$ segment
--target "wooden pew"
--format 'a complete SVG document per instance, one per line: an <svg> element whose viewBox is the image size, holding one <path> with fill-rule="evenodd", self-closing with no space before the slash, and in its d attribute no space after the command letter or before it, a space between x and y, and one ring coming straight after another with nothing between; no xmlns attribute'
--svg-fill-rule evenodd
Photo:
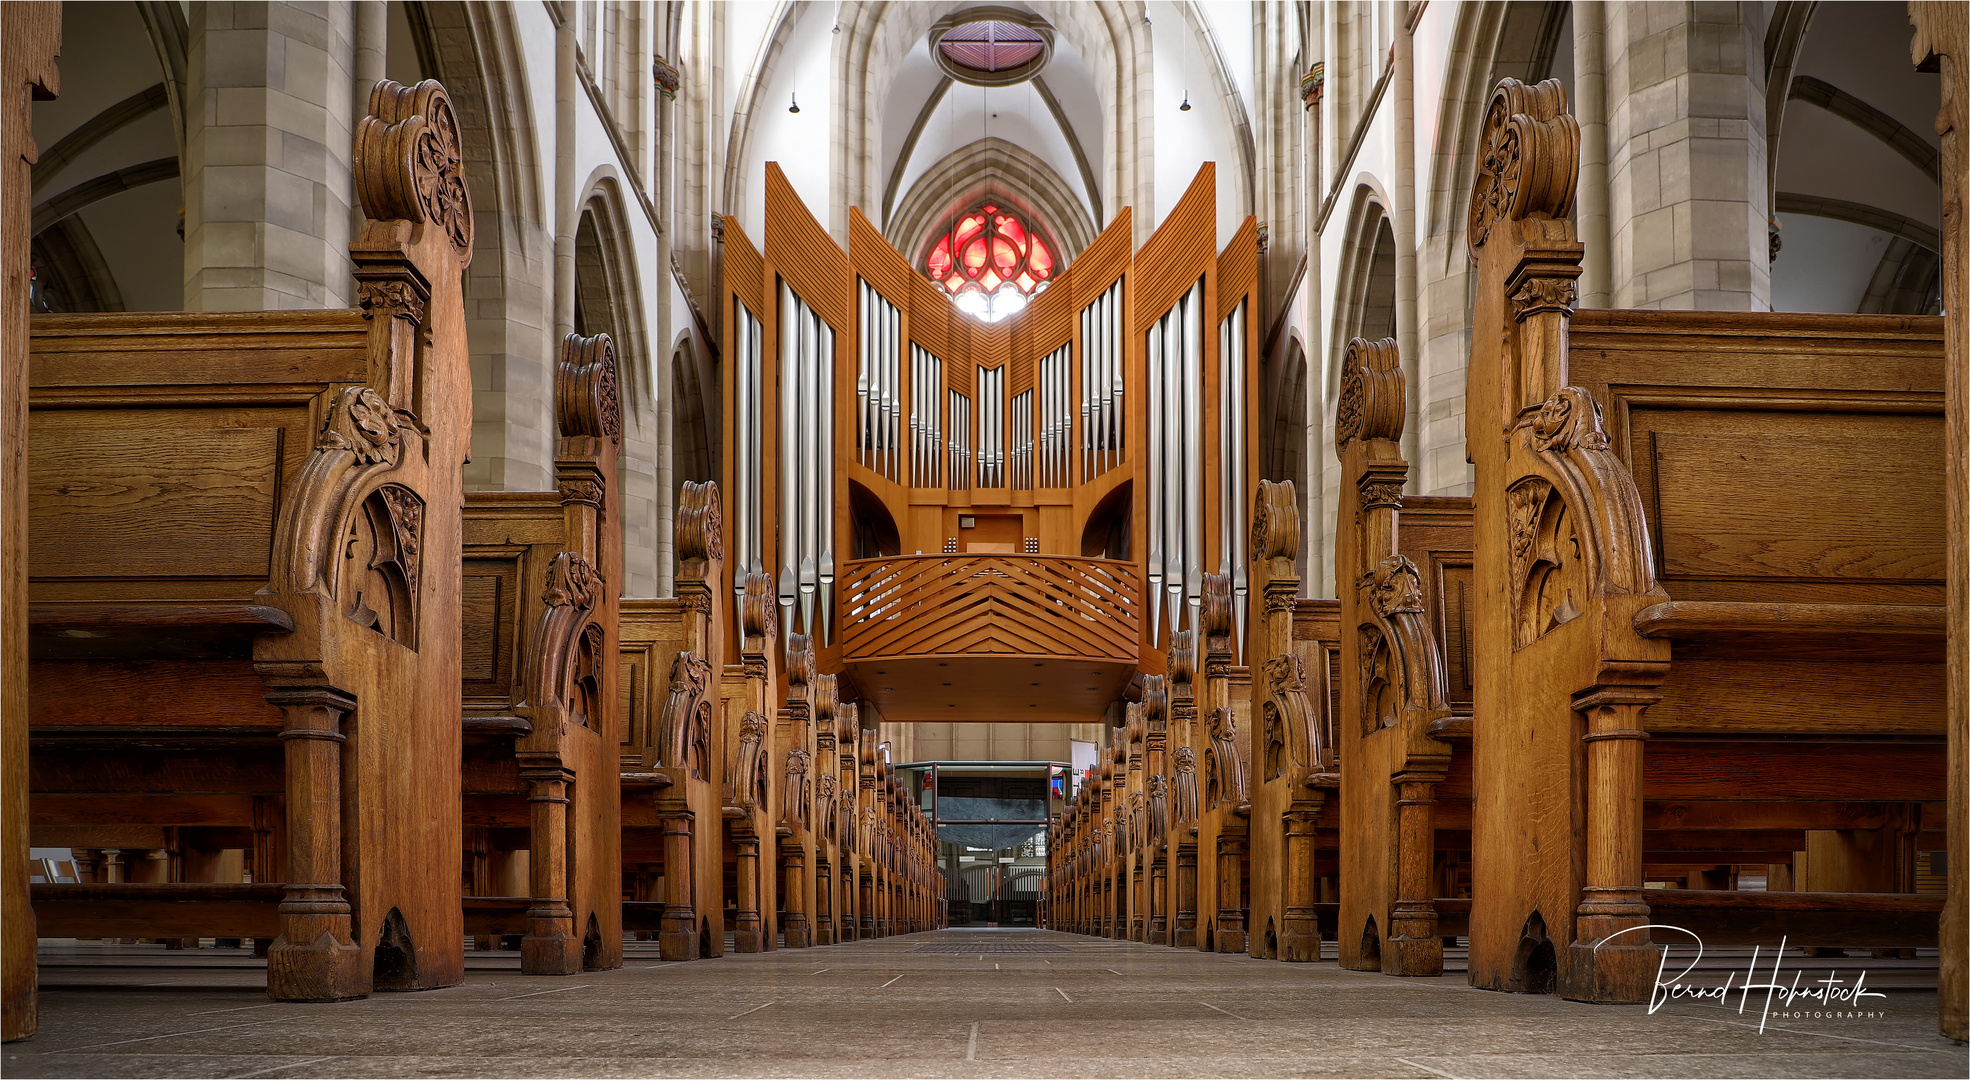
<svg viewBox="0 0 1970 1080"><path fill-rule="evenodd" d="M1230 953L1246 953L1248 940L1246 898L1249 894L1250 863L1252 743L1239 732L1250 729L1250 669L1233 665L1232 631L1234 622L1230 574L1203 574L1203 602L1199 621L1203 681L1195 686L1195 710L1191 738L1196 761L1199 794L1197 914L1200 950Z"/></svg>
<svg viewBox="0 0 1970 1080"><path fill-rule="evenodd" d="M775 807L780 785L770 764L776 751L772 718L778 714L779 690L775 643L780 631L771 576L755 572L744 579L740 642L741 665L728 671L728 691L717 719L724 725L722 808L724 842L723 861L730 881L736 952L746 953L777 950L777 876L761 863L773 856Z"/></svg>
<svg viewBox="0 0 1970 1080"><path fill-rule="evenodd" d="M1452 771L1469 775L1470 692L1465 623L1470 569L1470 500L1404 495L1409 467L1399 451L1407 394L1394 340L1373 341L1351 340L1344 355L1336 440L1342 466L1337 565L1342 641L1339 669L1345 673L1338 710L1342 784L1341 828L1349 843L1342 870L1339 957L1343 967L1402 975L1439 975L1442 970L1442 940L1463 933L1463 926L1444 926L1437 900L1456 897L1456 885L1443 882L1443 868L1469 847L1469 800L1447 790Z"/></svg>
<svg viewBox="0 0 1970 1080"><path fill-rule="evenodd" d="M4 261L5 317L0 319L0 442L8 451L0 465L0 818L5 819L0 846L0 1041L30 1038L38 1029L38 1011L35 919L29 896L29 744L27 707L29 651L22 629L27 623L28 569L22 524L28 517L28 455L17 450L27 444L29 367L28 318L32 280L30 260L32 167L38 158L29 99L50 99L59 91L60 73L56 60L62 37L61 7L52 5L0 5L0 138L0 261Z"/></svg>
<svg viewBox="0 0 1970 1080"><path fill-rule="evenodd" d="M1909 54L1920 70L1939 72L1943 84L1936 128L1941 134L1941 186L1943 193L1943 281L1947 412L1946 483L1947 562L1948 788L1959 796L1970 788L1970 322L1964 315L1970 307L1970 237L1966 237L1966 211L1970 211L1970 93L1970 12L1961 5L1921 1L1908 4L1908 17L1914 28ZM1947 908L1942 920L1939 1025L1940 1033L1959 1042L1970 1040L1970 906L1970 826L1960 805L1947 816Z"/></svg>
<svg viewBox="0 0 1970 1080"><path fill-rule="evenodd" d="M1750 926L1809 945L1905 945L1909 938L1854 892L1900 897L1912 920L1941 901L1910 896L1909 868L1926 807L1964 808L1944 780L1941 320L1913 317L1571 311L1582 252L1569 221L1579 137L1557 81L1530 87L1506 79L1491 99L1468 236L1480 275L1467 415L1478 488L1474 503L1476 726L1471 982L1487 988L1558 992L1586 1001L1643 1001L1657 969L1648 923ZM1709 893L1646 889L1645 866L1694 847L1774 862L1773 846L1799 838L1809 854L1806 891L1739 894L1726 909Z"/></svg>
<svg viewBox="0 0 1970 1080"><path fill-rule="evenodd" d="M196 824L229 832L223 846L252 848L255 883L42 885L35 892L43 935L95 935L98 923L157 937L264 936L272 931L268 992L278 1000L330 1000L455 984L463 978L458 855L460 470L469 446L471 399L460 280L471 253L472 215L455 154L457 123L441 86L379 83L356 135L357 189L370 222L351 247L362 311L72 316L36 319L32 375L29 549L35 842L67 846L67 831Z"/></svg>
<svg viewBox="0 0 1970 1080"><path fill-rule="evenodd" d="M657 935L661 957L669 962L724 955L722 794L725 728L720 722L726 693L723 654L727 605L713 594L723 590L724 547L721 503L716 482L686 482L683 488L675 527L679 562L675 599L622 601L621 685L627 700L620 754L625 881L624 922L626 932Z"/></svg>
<svg viewBox="0 0 1970 1080"><path fill-rule="evenodd" d="M1298 512L1293 484L1261 481L1254 508L1254 588L1264 600L1253 647L1248 759L1255 766L1251 778L1251 956L1294 962L1318 961L1322 944L1319 885L1321 875L1320 834L1335 832L1330 804L1341 784L1329 701L1330 651L1336 639L1333 605L1305 603L1308 617L1325 607L1325 626L1303 617L1294 560L1299 544Z"/></svg>
<svg viewBox="0 0 1970 1080"><path fill-rule="evenodd" d="M619 967L622 961L621 838L618 751L623 695L619 692L618 585L621 578L622 523L615 480L621 433L616 358L609 338L568 335L558 358L556 492L469 492L465 509L463 660L463 819L468 838L467 932L479 937L519 936L522 973L559 975ZM528 856L528 889L520 896L505 893L512 876L493 873L495 857Z"/></svg>

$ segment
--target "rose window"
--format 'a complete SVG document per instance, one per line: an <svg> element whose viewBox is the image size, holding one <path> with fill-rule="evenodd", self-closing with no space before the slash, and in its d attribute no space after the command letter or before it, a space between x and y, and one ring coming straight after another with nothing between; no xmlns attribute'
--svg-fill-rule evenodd
<svg viewBox="0 0 1970 1080"><path fill-rule="evenodd" d="M959 308L985 322L995 322L1024 308L1032 296L1047 287L1056 271L1054 248L1017 215L990 202L957 216L947 233L940 237L926 259L926 273L943 287Z"/></svg>

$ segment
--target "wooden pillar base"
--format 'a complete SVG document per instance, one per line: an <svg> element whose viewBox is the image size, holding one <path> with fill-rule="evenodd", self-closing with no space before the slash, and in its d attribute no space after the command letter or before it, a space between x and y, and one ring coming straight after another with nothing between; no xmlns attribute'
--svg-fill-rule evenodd
<svg viewBox="0 0 1970 1080"><path fill-rule="evenodd" d="M1571 970L1563 975L1559 984L1559 995L1569 1000L1597 1003L1631 1004L1647 1002L1661 962L1661 947L1652 945L1604 945L1598 948L1588 943L1576 942L1570 946Z"/></svg>
<svg viewBox="0 0 1970 1080"><path fill-rule="evenodd" d="M1298 911L1289 908L1283 917L1277 941L1277 959L1284 962L1314 962L1320 959L1323 942L1319 929L1317 916L1312 910Z"/></svg>
<svg viewBox="0 0 1970 1080"><path fill-rule="evenodd" d="M351 920L341 885L325 886L290 886L280 907L281 933L267 949L269 997L276 1001L329 1002L365 997L370 993L370 980L360 965L362 949L351 939Z"/></svg>
<svg viewBox="0 0 1970 1080"><path fill-rule="evenodd" d="M582 943L575 933L575 920L571 909L562 900L550 900L528 910L528 933L521 938L521 973L531 975L564 975L579 974L582 970Z"/></svg>
<svg viewBox="0 0 1970 1080"><path fill-rule="evenodd" d="M658 937L660 959L670 962L677 962L698 959L700 950L698 921L694 908L689 905L667 905L662 915Z"/></svg>

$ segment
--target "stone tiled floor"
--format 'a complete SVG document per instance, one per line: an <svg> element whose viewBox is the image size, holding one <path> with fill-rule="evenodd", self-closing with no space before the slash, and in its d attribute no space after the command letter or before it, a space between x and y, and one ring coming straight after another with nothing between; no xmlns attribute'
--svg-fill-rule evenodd
<svg viewBox="0 0 1970 1080"><path fill-rule="evenodd" d="M272 1004L264 999L264 966L236 951L44 946L42 1034L3 1051L6 1077L787 1076L848 1077L1197 1076L1521 1077L1966 1076L1966 1049L1937 1036L1933 990L1891 990L1868 1006L1874 1018L1769 1019L1760 1033L1757 997L1745 1013L1713 1003L1673 1002L1658 1012L1472 990L1459 976L1407 981L1320 964L1293 965L1039 932L963 930L671 965L657 960L653 945L632 942L624 969L555 979L520 976L515 953L469 953L467 981L457 988L329 1005ZM919 945L1059 945L1054 951L915 952ZM1894 986L1893 965L1869 985ZM1726 959L1705 968L1721 984Z"/></svg>

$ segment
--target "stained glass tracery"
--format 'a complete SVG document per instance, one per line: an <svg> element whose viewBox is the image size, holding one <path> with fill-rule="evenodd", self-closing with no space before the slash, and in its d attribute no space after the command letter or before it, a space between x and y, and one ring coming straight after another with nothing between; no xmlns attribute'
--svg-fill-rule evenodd
<svg viewBox="0 0 1970 1080"><path fill-rule="evenodd" d="M992 202L959 215L927 256L925 271L940 284L960 308L989 323L1022 309L1030 298L1049 284L1056 270L1055 254L1046 240L1018 215Z"/></svg>

